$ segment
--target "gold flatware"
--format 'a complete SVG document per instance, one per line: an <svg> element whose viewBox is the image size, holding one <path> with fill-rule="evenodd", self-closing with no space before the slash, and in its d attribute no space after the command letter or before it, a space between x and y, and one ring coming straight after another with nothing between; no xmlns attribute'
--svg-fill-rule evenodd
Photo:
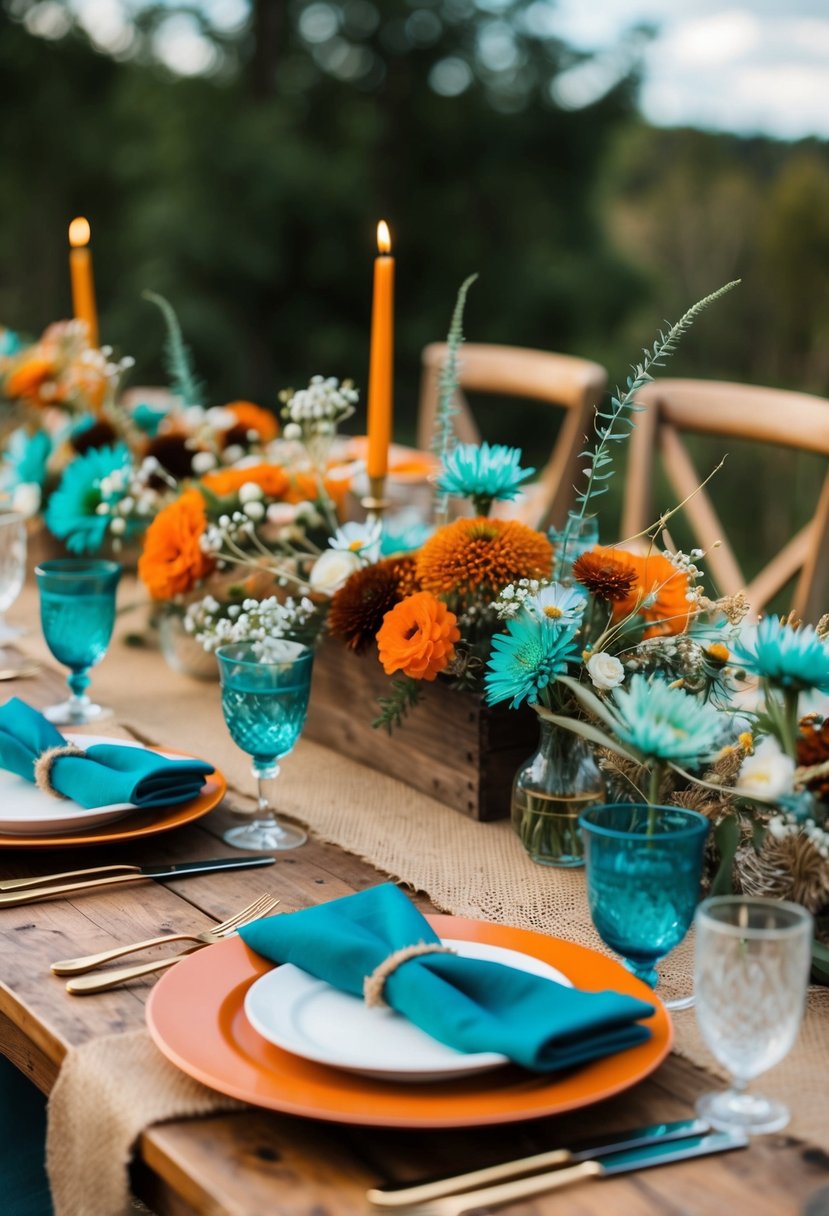
<svg viewBox="0 0 829 1216"><path fill-rule="evenodd" d="M10 680L31 678L39 673L40 669L39 665L33 663L17 668L12 667L6 668L0 668L0 681L10 681Z"/></svg>
<svg viewBox="0 0 829 1216"><path fill-rule="evenodd" d="M131 950L142 949L169 941L191 941L195 944L175 954L143 964L120 968L93 975L82 975L67 982L65 990L74 995L84 995L105 991L129 981L170 967L191 953L232 936L242 926L265 915L278 904L280 900L269 897L262 897L235 916L210 930L195 934L185 934L158 938L135 944L113 954L109 952L89 957L98 959L118 956ZM70 963L86 963L83 959L67 961ZM53 964L52 971L61 964ZM62 971L55 974L67 974L70 972Z"/></svg>
<svg viewBox="0 0 829 1216"><path fill-rule="evenodd" d="M266 854L239 855L201 861L149 866L130 866L127 872L121 872L102 877L82 877L73 882L49 885L57 876L49 876L35 881L41 885L33 887L27 885L30 880L18 880L18 886L0 893L0 908L31 903L54 896L89 890L146 879L167 880L230 869L239 869L272 865L276 859Z"/></svg>
<svg viewBox="0 0 829 1216"><path fill-rule="evenodd" d="M110 949L74 959L57 961L51 964L50 970L57 975L79 975L131 953L172 942L189 941L204 944L211 944L220 937L230 933L241 925L266 915L280 903L279 899L268 896L262 896L239 912L208 930L195 933L183 933L163 935Z"/></svg>
<svg viewBox="0 0 829 1216"><path fill-rule="evenodd" d="M120 864L108 865L33 877L0 880L0 892L30 888L36 888L53 882L57 882L62 880L92 878L100 875L123 874L133 874L141 877L141 867L136 865Z"/></svg>

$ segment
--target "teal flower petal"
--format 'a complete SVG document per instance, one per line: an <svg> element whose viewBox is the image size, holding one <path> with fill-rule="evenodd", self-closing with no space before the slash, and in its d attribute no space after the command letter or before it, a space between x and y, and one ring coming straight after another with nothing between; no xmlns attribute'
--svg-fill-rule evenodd
<svg viewBox="0 0 829 1216"><path fill-rule="evenodd" d="M3 457L0 479L4 489L11 490L22 484L36 484L43 488L47 472L47 463L52 451L52 441L45 431L38 431L32 434L22 427L15 430L9 437Z"/></svg>
<svg viewBox="0 0 829 1216"><path fill-rule="evenodd" d="M534 473L535 468L520 468L521 450L503 445L490 445L485 442L479 445L463 444L457 446L443 458L441 470L437 480L437 487L441 492L459 497L494 500L510 500L516 497L522 483Z"/></svg>
<svg viewBox="0 0 829 1216"><path fill-rule="evenodd" d="M660 678L648 679L640 674L632 676L625 688L616 689L612 697L617 737L648 759L674 762L685 767L695 767L716 755L730 733L730 719L709 704Z"/></svg>
<svg viewBox="0 0 829 1216"><path fill-rule="evenodd" d="M813 689L829 695L829 641L820 638L812 626L797 627L783 623L777 617L767 616L756 626L748 626L732 648L733 661L751 673L781 688L802 691Z"/></svg>
<svg viewBox="0 0 829 1216"><path fill-rule="evenodd" d="M575 629L545 617L539 618L527 611L523 611L508 623L507 633L495 635L485 677L486 700L490 705L510 699L511 708L516 708L525 701L536 702L542 690L559 675L565 672L568 664L578 654L578 647L574 640Z"/></svg>
<svg viewBox="0 0 829 1216"><path fill-rule="evenodd" d="M94 552L100 549L106 537L111 518L109 512L99 512L98 507L107 502L101 484L104 479L122 469L127 475L132 466L132 459L127 446L121 444L114 447L91 449L67 466L58 488L50 497L45 516L47 526L54 535L65 540L70 551L75 553ZM144 524L128 519L126 537L134 535Z"/></svg>

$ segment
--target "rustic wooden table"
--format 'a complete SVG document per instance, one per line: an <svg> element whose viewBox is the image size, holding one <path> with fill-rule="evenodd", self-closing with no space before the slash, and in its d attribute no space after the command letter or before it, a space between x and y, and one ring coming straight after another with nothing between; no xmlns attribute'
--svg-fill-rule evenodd
<svg viewBox="0 0 829 1216"><path fill-rule="evenodd" d="M672 1056L652 1077L624 1095L577 1114L501 1128L419 1132L325 1124L256 1110L151 1127L140 1138L133 1170L133 1190L160 1216L319 1216L368 1212L365 1189L381 1180L412 1180L435 1172L459 1171L630 1127L691 1116L696 1095L719 1082L684 1061ZM157 934L208 928L260 894L275 891L287 911L359 890L384 879L378 871L333 846L312 842L267 868L196 877L164 884L144 883L0 911L0 1050L48 1093L68 1049L96 1037L140 1028L150 981L84 999L66 994L63 981L49 974L49 962ZM829 1185L829 1158L820 1150L782 1135L758 1139L748 1150L582 1186L508 1208L514 1214L566 1212L571 1216L682 1214L780 1216L804 1212L807 1199ZM119 858L137 862L188 860L232 852L220 840L231 814L219 808L197 824L119 849ZM0 849L0 874L20 877L113 860L100 850L30 852ZM42 706L64 687L60 676L46 671L35 680L7 688ZM88 1216L98 1216L91 1197Z"/></svg>

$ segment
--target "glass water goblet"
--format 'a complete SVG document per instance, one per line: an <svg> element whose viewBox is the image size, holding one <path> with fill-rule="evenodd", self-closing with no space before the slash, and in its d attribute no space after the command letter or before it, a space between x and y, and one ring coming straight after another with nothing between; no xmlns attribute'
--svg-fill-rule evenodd
<svg viewBox="0 0 829 1216"><path fill-rule="evenodd" d="M579 818L584 840L588 899L593 923L605 944L622 956L626 968L654 989L659 979L655 965L682 941L691 925L699 899L705 841L709 830L709 822L702 814L679 807L651 807L639 804L606 804L588 808ZM693 1004L694 996L666 1002L668 1009L688 1008Z"/></svg>
<svg viewBox="0 0 829 1216"><path fill-rule="evenodd" d="M91 701L86 691L90 683L88 670L103 659L112 636L116 610L116 592L122 568L117 562L92 559L56 559L43 562L35 571L40 597L41 624L45 640L53 656L71 671L67 679L71 694L69 699L42 711L48 720L57 725L85 725L110 716L112 711Z"/></svg>
<svg viewBox="0 0 829 1216"><path fill-rule="evenodd" d="M724 896L704 900L696 913L696 961L695 970L696 1016L703 1039L714 1056L731 1073L731 1089L707 1094L696 1103L700 1116L717 1129L761 1133L779 1131L789 1123L789 1111L782 1103L746 1091L750 1080L782 1061L795 1042L803 1013L811 961L813 923L811 914L798 904L763 898Z"/></svg>
<svg viewBox="0 0 829 1216"><path fill-rule="evenodd" d="M310 690L313 653L308 647L289 640L270 641L267 657L259 657L251 644L239 643L220 647L216 652L219 665L223 714L230 734L237 746L251 757L253 774L257 781L258 801L256 816L251 824L231 829L224 834L224 840L232 846L252 851L271 851L292 849L304 844L308 836L300 829L280 823L273 812L269 788L279 772L279 760L291 752L304 726Z"/></svg>
<svg viewBox="0 0 829 1216"><path fill-rule="evenodd" d="M26 525L24 517L16 512L0 511L0 648L6 643L20 636L25 631L7 624L5 614L19 596L25 579L27 546Z"/></svg>

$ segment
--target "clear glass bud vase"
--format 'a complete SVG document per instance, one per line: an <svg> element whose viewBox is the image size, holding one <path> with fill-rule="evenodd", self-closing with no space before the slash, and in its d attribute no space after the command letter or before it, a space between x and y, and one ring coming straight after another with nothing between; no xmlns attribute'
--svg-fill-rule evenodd
<svg viewBox="0 0 829 1216"><path fill-rule="evenodd" d="M532 860L539 864L566 868L580 866L585 861L578 817L588 806L605 800L604 782L595 760L592 745L572 731L559 727L539 716L540 737L537 750L518 771L514 780L511 804L511 823Z"/></svg>

